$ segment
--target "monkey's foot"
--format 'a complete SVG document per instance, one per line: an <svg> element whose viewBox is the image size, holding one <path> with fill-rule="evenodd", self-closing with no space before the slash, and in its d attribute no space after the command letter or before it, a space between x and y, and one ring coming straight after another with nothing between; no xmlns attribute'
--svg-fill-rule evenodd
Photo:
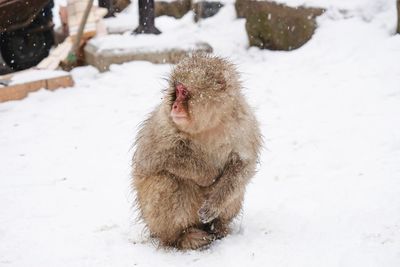
<svg viewBox="0 0 400 267"><path fill-rule="evenodd" d="M216 239L215 235L199 229L197 228L190 228L185 231L184 232L177 242L177 247L180 249L187 250L191 249L192 250L198 249L206 246L210 244Z"/></svg>
<svg viewBox="0 0 400 267"><path fill-rule="evenodd" d="M228 224L224 223L219 219L215 219L215 220L205 225L205 226L204 230L211 234L215 235L216 239L221 239L228 235L230 231Z"/></svg>
<svg viewBox="0 0 400 267"><path fill-rule="evenodd" d="M216 207L209 202L207 201L205 201L202 206L199 210L198 213L200 221L205 224L208 223L217 218L220 212Z"/></svg>

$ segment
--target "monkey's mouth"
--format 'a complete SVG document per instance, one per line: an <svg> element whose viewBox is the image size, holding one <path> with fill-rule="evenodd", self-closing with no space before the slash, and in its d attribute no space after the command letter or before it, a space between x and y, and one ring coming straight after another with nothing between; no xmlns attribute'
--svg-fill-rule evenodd
<svg viewBox="0 0 400 267"><path fill-rule="evenodd" d="M188 117L184 115L180 115L174 114L175 115L171 115L172 120L177 124L187 123L185 122L187 122L189 118Z"/></svg>

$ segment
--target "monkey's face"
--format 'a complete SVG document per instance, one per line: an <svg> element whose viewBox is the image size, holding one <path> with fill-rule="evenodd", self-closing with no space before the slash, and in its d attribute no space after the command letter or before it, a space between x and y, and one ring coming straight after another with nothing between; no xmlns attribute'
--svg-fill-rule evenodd
<svg viewBox="0 0 400 267"><path fill-rule="evenodd" d="M190 133L197 133L218 126L221 122L222 116L227 110L226 104L229 100L224 101L225 92L210 92L204 88L198 88L178 82L174 87L173 92L171 95L170 117L178 129Z"/></svg>
<svg viewBox="0 0 400 267"><path fill-rule="evenodd" d="M173 92L171 97L173 102L171 108L170 115L172 119L175 124L183 126L187 125L190 121L190 119L188 109L189 92L187 88L182 84L178 83L174 85Z"/></svg>
<svg viewBox="0 0 400 267"><path fill-rule="evenodd" d="M237 76L231 65L227 65L226 62L214 58L206 57L194 58L192 57L184 61L175 68L171 76L169 89L167 91L168 105L169 117L179 130L189 133L194 134L214 128L221 124L227 116L231 116L237 91L237 86L232 85L236 84Z"/></svg>

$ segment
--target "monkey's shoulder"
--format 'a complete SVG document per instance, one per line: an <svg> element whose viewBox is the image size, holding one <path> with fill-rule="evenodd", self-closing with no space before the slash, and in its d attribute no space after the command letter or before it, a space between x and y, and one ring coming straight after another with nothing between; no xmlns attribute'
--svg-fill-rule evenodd
<svg viewBox="0 0 400 267"><path fill-rule="evenodd" d="M237 155L241 158L245 160L256 160L260 151L262 144L262 137L258 125L256 121L249 120L238 124L235 130L230 137L231 141L231 148L232 148L231 152Z"/></svg>

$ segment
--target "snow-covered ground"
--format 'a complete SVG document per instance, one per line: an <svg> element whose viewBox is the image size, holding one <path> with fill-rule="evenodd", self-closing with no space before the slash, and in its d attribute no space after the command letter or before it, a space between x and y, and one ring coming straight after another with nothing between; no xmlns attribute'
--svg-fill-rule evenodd
<svg viewBox="0 0 400 267"><path fill-rule="evenodd" d="M170 66L138 62L112 66L111 72L101 73L89 66L73 70L76 85L72 88L52 92L43 90L31 94L25 100L0 104L0 266L188 266L325 266L400 267L400 35L394 36L395 18L394 1L380 0L381 5L365 5L365 10L348 17L332 9L318 20L320 26L312 40L300 49L290 52L270 52L248 47L243 20L236 20L232 4L227 4L216 17L204 20L199 25L192 23L192 13L180 20L164 17L157 19L156 24L165 35L177 31L188 39L199 38L211 44L217 54L232 58L242 73L246 96L255 110L265 137L265 142L258 173L248 188L243 213L234 225L234 233L205 251L197 252L160 251L150 242L142 224L134 220L136 214L131 208L132 194L129 187L131 149L138 125L160 100ZM368 19L362 14L372 14Z"/></svg>

